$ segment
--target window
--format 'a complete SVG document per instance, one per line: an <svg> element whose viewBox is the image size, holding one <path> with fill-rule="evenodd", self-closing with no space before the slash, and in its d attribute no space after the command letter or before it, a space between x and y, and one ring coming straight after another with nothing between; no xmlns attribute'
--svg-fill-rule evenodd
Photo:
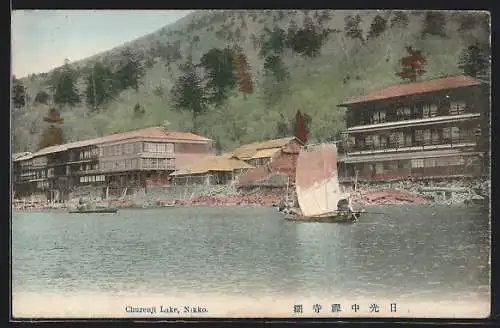
<svg viewBox="0 0 500 328"><path fill-rule="evenodd" d="M172 143L167 143L166 146L166 152L170 154L174 153L174 144Z"/></svg>
<svg viewBox="0 0 500 328"><path fill-rule="evenodd" d="M415 142L417 143L421 143L423 140L424 139L423 134L423 130L415 130Z"/></svg>
<svg viewBox="0 0 500 328"><path fill-rule="evenodd" d="M436 167L436 159L434 158L426 158L424 161L424 167L429 167L427 168Z"/></svg>
<svg viewBox="0 0 500 328"><path fill-rule="evenodd" d="M410 133L406 133L404 136L404 145L407 147L411 147L412 145L412 134Z"/></svg>
<svg viewBox="0 0 500 328"><path fill-rule="evenodd" d="M103 157L104 153L104 152L103 148L99 148L99 157Z"/></svg>
<svg viewBox="0 0 500 328"><path fill-rule="evenodd" d="M173 159L167 159L167 168L173 168L171 169L175 168L175 160Z"/></svg>
<svg viewBox="0 0 500 328"><path fill-rule="evenodd" d="M432 129L434 130L431 130L431 136L433 145L434 144L438 144L439 142L440 137L439 132L440 131L436 129Z"/></svg>
<svg viewBox="0 0 500 328"><path fill-rule="evenodd" d="M375 166L375 173L383 173L384 167L382 163L376 163Z"/></svg>
<svg viewBox="0 0 500 328"><path fill-rule="evenodd" d="M444 129L443 127L442 133L443 139L447 140L451 139L451 128L449 127L445 127Z"/></svg>
<svg viewBox="0 0 500 328"><path fill-rule="evenodd" d="M425 104L422 106L422 110L423 118L428 118L433 117L437 115L437 105L435 104Z"/></svg>
<svg viewBox="0 0 500 328"><path fill-rule="evenodd" d="M80 177L80 183L83 183L84 181L84 177Z"/></svg>
<svg viewBox="0 0 500 328"><path fill-rule="evenodd" d="M424 160L422 159L412 159L411 162L411 167L414 168L423 168L424 166Z"/></svg>
<svg viewBox="0 0 500 328"><path fill-rule="evenodd" d="M380 145L380 139L379 135L374 135L373 137L372 135L373 145L374 147L378 148Z"/></svg>
<svg viewBox="0 0 500 328"><path fill-rule="evenodd" d="M451 131L451 139L454 141L458 141L460 138L460 129L457 127L452 127L450 133Z"/></svg>
<svg viewBox="0 0 500 328"><path fill-rule="evenodd" d="M423 131L423 137L424 141L426 144L430 143L431 139L431 131L428 129L427 129Z"/></svg>
<svg viewBox="0 0 500 328"><path fill-rule="evenodd" d="M465 112L466 105L464 101L454 101L450 103L450 114L453 115L457 115L464 114Z"/></svg>
<svg viewBox="0 0 500 328"><path fill-rule="evenodd" d="M161 168L166 168L166 159L158 159L158 167Z"/></svg>
<svg viewBox="0 0 500 328"><path fill-rule="evenodd" d="M380 138L380 147L383 148L387 148L388 143L388 139L389 139L388 135L381 135Z"/></svg>

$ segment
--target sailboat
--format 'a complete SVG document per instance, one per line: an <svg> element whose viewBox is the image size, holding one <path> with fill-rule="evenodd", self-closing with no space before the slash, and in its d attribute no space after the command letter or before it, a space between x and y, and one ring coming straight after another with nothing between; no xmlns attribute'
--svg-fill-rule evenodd
<svg viewBox="0 0 500 328"><path fill-rule="evenodd" d="M349 195L342 192L338 181L337 164L337 147L333 144L318 144L302 149L298 156L296 170L296 191L299 208L294 214L285 216L286 220L316 222L353 222L358 219L362 211L353 211L350 205ZM339 210L339 207L350 208L350 210Z"/></svg>

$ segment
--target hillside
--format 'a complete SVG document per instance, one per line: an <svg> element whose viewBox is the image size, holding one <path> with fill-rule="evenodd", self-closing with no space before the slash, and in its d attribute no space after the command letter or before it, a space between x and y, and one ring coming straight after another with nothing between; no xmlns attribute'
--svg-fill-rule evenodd
<svg viewBox="0 0 500 328"><path fill-rule="evenodd" d="M138 54L145 69L137 91L132 88L122 91L111 101L95 110L86 104L83 97L81 103L74 106L56 106L65 120L61 127L68 141L86 139L135 128L164 124L173 130L188 130L192 128L192 114L186 110L180 110L173 101L171 90L182 71L180 66L190 59L196 64L209 49L238 45L246 56L249 63L254 92L245 95L235 87L230 91L228 99L218 106L212 104L196 119L198 132L215 140L222 151L242 143L280 136L287 133L279 129L280 121L293 119L297 109L311 117L310 136L312 141L322 141L335 138L344 127L344 111L336 105L346 99L402 80L394 74L401 70L400 59L407 55L405 47L410 46L423 52L427 61L423 78L428 79L440 76L463 73L458 66L460 52L473 43L489 44L488 15L481 13L471 15L447 12L442 26L431 27L439 32L424 33L426 14L422 12L406 12L407 23L389 27L399 13L388 11L270 11L197 11L175 23L122 46L69 65L78 72L78 91L83 95L85 87L85 67L96 62L111 66L116 65L121 50L127 48ZM265 28L281 27L286 31L292 25L303 26L304 17L310 17L314 23L333 32L329 33L316 57L301 56L286 47L281 57L290 76L279 83L265 74L264 61L258 54L262 45L261 35L266 35ZM13 151L36 151L42 132L49 126L42 119L53 103L41 104L34 101L38 92L43 90L49 93L48 82L54 72L20 78L25 88L26 104L20 108L14 108L12 114ZM362 41L346 33L346 17L358 15ZM386 19L387 27L377 35L368 38L375 15ZM162 46L176 47L180 55L174 58L161 52ZM133 110L137 103L144 108L143 112Z"/></svg>

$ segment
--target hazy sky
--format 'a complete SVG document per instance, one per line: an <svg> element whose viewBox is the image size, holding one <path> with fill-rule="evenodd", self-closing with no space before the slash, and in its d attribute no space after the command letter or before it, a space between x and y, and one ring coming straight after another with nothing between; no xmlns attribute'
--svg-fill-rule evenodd
<svg viewBox="0 0 500 328"><path fill-rule="evenodd" d="M128 10L118 11L100 10L24 10L12 12L12 66L13 74L17 77L22 77L32 73L39 73L46 72L63 64L65 58L75 61L109 49L154 31L179 19L192 12L188 10L152 10L148 11Z"/></svg>

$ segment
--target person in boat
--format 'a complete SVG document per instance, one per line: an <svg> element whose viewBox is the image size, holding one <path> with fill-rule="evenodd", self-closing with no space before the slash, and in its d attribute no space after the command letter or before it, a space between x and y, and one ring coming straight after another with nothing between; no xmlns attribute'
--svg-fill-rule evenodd
<svg viewBox="0 0 500 328"><path fill-rule="evenodd" d="M352 220L357 222L357 218L353 209L352 203L350 198L346 198L348 199L342 199L338 202L337 209L337 210L339 213L348 214L350 215Z"/></svg>

